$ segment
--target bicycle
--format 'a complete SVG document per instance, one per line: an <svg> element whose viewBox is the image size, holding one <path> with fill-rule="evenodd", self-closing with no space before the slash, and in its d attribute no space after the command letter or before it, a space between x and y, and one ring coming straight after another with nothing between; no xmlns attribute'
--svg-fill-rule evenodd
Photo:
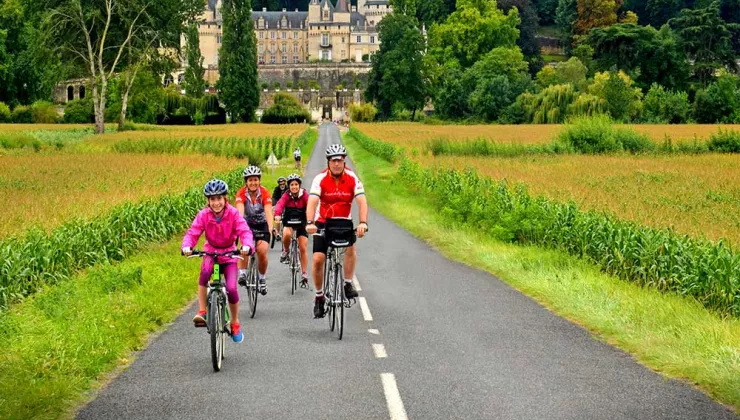
<svg viewBox="0 0 740 420"><path fill-rule="evenodd" d="M299 226L304 222L299 219L290 219L285 221L284 225L292 230L292 235L289 250L289 268L291 271L291 294L294 294L298 287L298 282L300 281L302 273L302 267L300 261L300 250L299 248L297 230L292 226ZM307 284L305 285L301 284L301 287L308 288Z"/></svg>
<svg viewBox="0 0 740 420"><path fill-rule="evenodd" d="M193 250L191 255L187 258L209 256L214 258L214 265L213 274L208 286L206 314L206 326L207 331L210 335L211 358L214 371L219 372L222 366L222 362L225 357L225 335L233 336L230 325L230 314L227 308L227 296L225 290L225 279L217 259L223 256L231 257L242 259L238 250L218 253Z"/></svg>
<svg viewBox="0 0 740 420"><path fill-rule="evenodd" d="M323 288L325 299L325 312L328 316L329 321L330 331L337 331L338 340L341 340L343 336L344 324L344 308L350 308L354 302L347 299L344 292L343 269L343 258L347 247L352 245L351 241L347 239L333 239L329 242L328 246L324 268L324 277ZM326 228L313 235L326 238Z"/></svg>
<svg viewBox="0 0 740 420"><path fill-rule="evenodd" d="M258 269L257 254L255 250L250 257L248 264L246 283L241 285L247 289L247 293L249 304L250 318L254 318L256 313L258 294L259 296ZM258 240L263 240L264 236L263 232L253 231L255 245Z"/></svg>

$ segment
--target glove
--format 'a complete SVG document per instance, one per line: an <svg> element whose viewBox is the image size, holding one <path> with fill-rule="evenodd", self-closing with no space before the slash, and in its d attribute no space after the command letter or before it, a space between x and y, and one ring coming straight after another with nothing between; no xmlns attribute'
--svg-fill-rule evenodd
<svg viewBox="0 0 740 420"><path fill-rule="evenodd" d="M185 256L189 256L193 253L192 252L191 248L187 247L183 248L182 247L181 254Z"/></svg>
<svg viewBox="0 0 740 420"><path fill-rule="evenodd" d="M241 248L241 252L244 256L244 254L251 256L253 252L253 250L248 246L244 246Z"/></svg>

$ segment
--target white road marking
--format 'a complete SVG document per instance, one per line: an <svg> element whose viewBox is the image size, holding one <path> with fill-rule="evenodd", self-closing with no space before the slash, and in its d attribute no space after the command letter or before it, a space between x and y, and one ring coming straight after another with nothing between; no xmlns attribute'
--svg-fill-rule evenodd
<svg viewBox="0 0 740 420"><path fill-rule="evenodd" d="M364 320L367 321L373 321L373 318L368 307L366 300L364 297L359 297L360 304Z"/></svg>
<svg viewBox="0 0 740 420"><path fill-rule="evenodd" d="M407 416L396 382L394 374L390 373L382 373L381 378L391 420L407 420Z"/></svg>
<svg viewBox="0 0 740 420"><path fill-rule="evenodd" d="M384 358L388 357L386 352L383 344L372 344L373 350L374 353L376 358Z"/></svg>
<svg viewBox="0 0 740 420"><path fill-rule="evenodd" d="M356 276L357 275L353 276L353 280L354 286L357 292L362 291L362 288L361 288L357 278Z"/></svg>
<svg viewBox="0 0 740 420"><path fill-rule="evenodd" d="M379 335L379 330L377 329L368 329L368 332L372 334Z"/></svg>

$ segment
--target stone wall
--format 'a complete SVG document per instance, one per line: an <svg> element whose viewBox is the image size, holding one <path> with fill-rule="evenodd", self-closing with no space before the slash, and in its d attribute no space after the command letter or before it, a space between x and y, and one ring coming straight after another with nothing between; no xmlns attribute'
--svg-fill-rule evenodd
<svg viewBox="0 0 740 420"><path fill-rule="evenodd" d="M352 103L356 103L360 104L364 103L363 94L361 90L350 89L339 91L334 90L318 91L305 90L301 91L295 90L281 90L280 92L289 94L296 98L311 114L314 120L318 120L322 118L343 120L347 119L349 107ZM275 90L263 90L261 93L258 115L261 115L262 111L268 108L273 104L275 94L279 92Z"/></svg>
<svg viewBox="0 0 740 420"><path fill-rule="evenodd" d="M370 69L370 63L312 63L299 65L290 64L286 65L264 65L258 67L259 83L267 83L272 87L275 82L279 82L284 90L287 86L287 82L292 82L295 88L300 80L307 90L310 86L309 82L314 81L318 82L322 91L330 91L335 89L340 83L349 89L355 89L355 78L361 82L361 90L367 86L367 80Z"/></svg>

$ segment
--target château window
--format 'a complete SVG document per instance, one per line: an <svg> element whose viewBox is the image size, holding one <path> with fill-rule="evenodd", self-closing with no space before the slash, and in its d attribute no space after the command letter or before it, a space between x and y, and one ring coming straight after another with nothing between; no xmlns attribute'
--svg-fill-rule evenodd
<svg viewBox="0 0 740 420"><path fill-rule="evenodd" d="M287 39L287 34L286 32L282 32L282 39Z"/></svg>
<svg viewBox="0 0 740 420"><path fill-rule="evenodd" d="M298 38L298 33L299 32L295 31L293 33L293 38L296 39Z"/></svg>
<svg viewBox="0 0 740 420"><path fill-rule="evenodd" d="M327 34L322 34L322 46L328 46L329 44L329 35Z"/></svg>
<svg viewBox="0 0 740 420"><path fill-rule="evenodd" d="M373 44L375 43L375 38L374 36L370 36L370 43Z"/></svg>
<svg viewBox="0 0 740 420"><path fill-rule="evenodd" d="M221 35L217 35L217 44L221 44L222 42L222 37Z"/></svg>
<svg viewBox="0 0 740 420"><path fill-rule="evenodd" d="M357 37L357 43L361 43L362 41L361 39L363 38L359 35Z"/></svg>

